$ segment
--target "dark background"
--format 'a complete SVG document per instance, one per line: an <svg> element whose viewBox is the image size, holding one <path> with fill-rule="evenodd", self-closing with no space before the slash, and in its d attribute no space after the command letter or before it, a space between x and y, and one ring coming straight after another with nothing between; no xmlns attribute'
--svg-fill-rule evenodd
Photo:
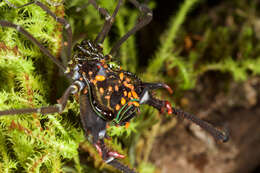
<svg viewBox="0 0 260 173"><path fill-rule="evenodd" d="M212 172L218 172L220 167L224 167L221 172L227 172L256 173L260 172L260 132L258 127L260 122L259 97L259 82L254 87L257 93L257 101L254 105L246 106L246 103L240 104L234 104L234 106L227 106L225 101L222 105L215 109L207 119L229 124L231 136L231 141L225 145L217 155L211 158L205 151L191 156L182 151L180 145L195 145L187 150L192 152L196 146L202 145L188 139L190 136L184 138L186 132L190 135L190 124L186 123L177 126L173 135L178 135L174 138L171 131L160 137L156 145L153 150L152 159L158 167L165 168L165 172L187 172L188 165L192 164L196 167L194 172L206 172L203 165L208 165L210 159L215 160L215 166L210 167ZM233 0L229 1L213 0L204 0L194 6L184 23L183 28L188 34L203 34L203 28L198 29L190 27L192 22L199 19L201 16L206 15L212 16L212 20L209 24L209 27L213 28L218 26L229 27L227 24L227 17L232 15L236 9L242 9L247 15L254 15L255 18L259 18L259 14L258 10L251 12L252 8L259 9L259 3L254 1L257 6L252 7L249 1L240 1ZM153 19L151 23L139 32L137 37L139 45L139 60L140 65L145 68L156 49L158 47L160 34L164 31L167 26L170 17L177 12L183 1L177 0L173 1L171 0L165 1L157 1L157 5L153 12ZM202 76L197 85L202 86L202 90L197 86L194 90L196 95L188 93L184 96L192 99L190 101L191 110L201 116L200 111L196 108L203 109L207 109L207 106L217 101L216 98L224 99L221 97L216 97L224 87L219 87L219 83L222 83L228 80L230 85L234 85L233 91L233 98L239 95L246 95L249 91L244 91L241 86L253 79L251 77L248 81L240 82L234 82L231 76L218 72L209 72ZM205 96L203 101L204 107L200 104L196 103L196 96L205 94L207 91L212 93ZM221 158L231 153L232 148L237 148L239 154L230 158ZM178 164L178 158L187 158L190 162L189 164L181 163ZM244 25L245 21L238 19L234 16L235 21L237 26ZM177 46L180 43L184 44L183 39L183 35L179 36L176 41ZM239 36L240 29L234 30L234 39ZM220 88L213 92L208 89L212 87ZM161 158L162 153L166 154L165 158ZM233 165L228 165L233 158ZM233 171L227 171L231 166ZM235 103L242 101L241 96L239 100ZM186 52L180 53L185 56ZM259 43L258 38L255 43ZM172 152L170 148L175 148ZM169 156L171 152L174 156ZM256 77L258 81L260 77ZM218 161L224 159L225 161ZM222 11L220 14L218 11ZM171 166L173 163L175 166Z"/></svg>

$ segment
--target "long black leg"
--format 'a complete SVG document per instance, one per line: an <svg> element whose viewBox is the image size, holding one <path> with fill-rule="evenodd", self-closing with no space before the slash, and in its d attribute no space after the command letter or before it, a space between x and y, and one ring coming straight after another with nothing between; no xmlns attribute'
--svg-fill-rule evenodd
<svg viewBox="0 0 260 173"><path fill-rule="evenodd" d="M16 30L24 35L31 41L38 46L40 50L52 60L58 67L64 71L65 71L65 68L61 62L56 59L58 58L56 58L50 53L48 49L47 49L39 42L29 33L24 29L20 26L7 21L1 20L0 21L0 25L3 27L8 27L16 29Z"/></svg>
<svg viewBox="0 0 260 173"><path fill-rule="evenodd" d="M177 109L171 106L171 104L167 101L160 100L155 98L147 91L145 104L152 106L157 109L161 112L164 112L165 108L169 115L170 114L174 114L178 116L178 117L182 117L191 121L199 126L205 130L212 135L215 139L223 142L227 142L229 138L229 134L227 129L226 128L224 133L220 131L207 122L200 119L194 115L190 114L179 109Z"/></svg>
<svg viewBox="0 0 260 173"><path fill-rule="evenodd" d="M11 3L7 0L4 0L8 5L12 7L17 9L20 8L27 6L34 3L34 1L30 2L20 6L17 6Z"/></svg>
<svg viewBox="0 0 260 173"><path fill-rule="evenodd" d="M227 142L229 139L229 133L227 129L225 129L224 133L218 130L210 124L205 121L204 121L200 119L194 115L188 113L176 108L172 107L173 114L178 115L176 116L182 117L189 120L203 128L205 130L209 133L217 140L219 140L223 142Z"/></svg>
<svg viewBox="0 0 260 173"><path fill-rule="evenodd" d="M120 7L122 3L122 0L118 0L117 6L116 7L111 17L109 13L108 13L106 9L102 8L100 8L97 4L95 0L89 0L89 3L93 5L105 18L105 24L104 24L102 29L100 33L98 35L95 40L95 43L103 43L104 40L110 30L115 18L116 14L117 14Z"/></svg>
<svg viewBox="0 0 260 173"><path fill-rule="evenodd" d="M142 4L135 0L129 0L134 6L140 10L140 12L144 14L144 17L131 29L115 43L113 47L110 52L111 55L114 55L119 48L128 38L129 37L136 32L146 25L152 20L152 16L153 16L152 12L146 5Z"/></svg>
<svg viewBox="0 0 260 173"><path fill-rule="evenodd" d="M108 164L123 172L124 173L138 173L136 172L135 171L131 169L127 166L119 162L119 161L115 159L110 162Z"/></svg>
<svg viewBox="0 0 260 173"><path fill-rule="evenodd" d="M142 83L142 85L143 87L148 89L149 90L153 90L162 88L167 89L170 94L174 93L173 92L171 88L166 84L162 83Z"/></svg>
<svg viewBox="0 0 260 173"><path fill-rule="evenodd" d="M67 48L67 52L66 50L68 58L67 58L68 60L71 56L72 39L72 30L70 24L63 18L57 17L52 11L51 12L49 8L42 3L38 1L33 1L28 3L21 6L16 6L8 1L6 0L5 0L9 6L10 6L17 9L20 8L33 4L35 4L41 8L45 11L58 22L62 24L65 28L65 29L67 36L68 41Z"/></svg>
<svg viewBox="0 0 260 173"><path fill-rule="evenodd" d="M40 2L39 1L35 1L35 4L42 8L45 11L51 16L58 22L62 24L64 27L67 34L68 43L67 48L67 57L68 55L67 59L70 59L71 55L72 39L73 39L71 26L70 25L64 18L57 17L53 12L51 12L49 8Z"/></svg>
<svg viewBox="0 0 260 173"><path fill-rule="evenodd" d="M110 151L107 149L103 139L102 139L100 140L99 141L99 146L101 150L103 159L107 162L106 163L110 165L123 172L124 173L136 173L135 171L131 169L127 166L121 163L116 159L110 156L109 155Z"/></svg>
<svg viewBox="0 0 260 173"><path fill-rule="evenodd" d="M190 114L179 109L177 109L171 106L171 105L168 101L160 100L156 98L155 98L151 95L150 91L156 89L163 88L167 89L171 94L172 92L171 88L167 85L162 83L142 83L142 87L144 88L140 98L140 104L147 104L157 109L161 112L163 112L166 110L168 114L174 114L178 116L178 117L182 117L189 120L198 125L209 133L217 140L224 142L228 141L229 137L229 133L226 129L224 133L218 130L210 124L207 122L200 119L194 115Z"/></svg>
<svg viewBox="0 0 260 173"><path fill-rule="evenodd" d="M56 104L58 105L45 107L35 108L29 108L19 109L15 109L0 111L0 116L9 115L21 114L32 113L39 113L43 114L56 113L61 113L64 109L65 108L70 94L73 93L77 92L78 88L78 86L74 84L70 86L69 86L61 98L58 102L60 103Z"/></svg>

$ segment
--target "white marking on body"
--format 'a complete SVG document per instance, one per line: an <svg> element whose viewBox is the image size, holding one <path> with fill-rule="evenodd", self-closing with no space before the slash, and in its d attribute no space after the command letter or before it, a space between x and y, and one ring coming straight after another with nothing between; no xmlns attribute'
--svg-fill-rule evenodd
<svg viewBox="0 0 260 173"><path fill-rule="evenodd" d="M105 162L108 164L109 163L115 159L114 157L109 157Z"/></svg>
<svg viewBox="0 0 260 173"><path fill-rule="evenodd" d="M103 130L98 133L99 139L103 139L105 137L106 131L107 130Z"/></svg>
<svg viewBox="0 0 260 173"><path fill-rule="evenodd" d="M74 94L78 92L78 88L77 85L72 85L71 87L75 88L73 89L75 90L70 93Z"/></svg>
<svg viewBox="0 0 260 173"><path fill-rule="evenodd" d="M79 89L80 92L85 86L86 85L82 82L77 80L77 81L74 82L74 84L76 84L78 89Z"/></svg>
<svg viewBox="0 0 260 173"><path fill-rule="evenodd" d="M80 77L80 75L78 71L75 71L73 74L73 75L72 79L75 80L79 79Z"/></svg>
<svg viewBox="0 0 260 173"><path fill-rule="evenodd" d="M146 103L149 99L150 97L148 91L144 91L146 92L144 94L140 100L140 104L142 104Z"/></svg>

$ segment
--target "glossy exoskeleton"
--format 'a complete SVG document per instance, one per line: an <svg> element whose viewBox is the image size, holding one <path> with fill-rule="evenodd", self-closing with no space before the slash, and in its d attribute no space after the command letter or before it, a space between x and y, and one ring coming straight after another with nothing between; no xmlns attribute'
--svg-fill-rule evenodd
<svg viewBox="0 0 260 173"><path fill-rule="evenodd" d="M68 64L67 68L59 61L40 43L29 33L20 26L4 20L0 20L0 26L13 28L24 35L35 44L39 47L42 52L46 55L66 74L69 79L72 79L72 84L66 90L63 95L59 100L57 105L45 107L37 108L13 109L0 111L0 116L5 115L9 115L31 113L39 113L44 114L51 113L62 112L66 106L68 99L71 94L79 94L80 110L80 116L86 137L89 133L92 137L92 143L93 143L105 162L127 173L135 172L119 162L114 158L124 158L124 156L114 151L109 150L105 145L104 140L106 136L106 126L108 122L112 122L118 125L123 125L131 120L139 109L140 105L147 104L155 108L161 112L165 112L189 119L207 131L216 139L224 142L228 140L228 133L222 133L206 122L201 120L195 116L175 108L167 101L155 98L151 93L152 90L163 88L172 93L171 89L168 85L161 83L150 83L144 82L132 73L123 70L113 62L112 57L124 41L131 35L150 22L152 18L152 13L150 9L143 4L139 4L137 0L128 0L144 14L141 20L115 44L108 55L104 55L102 49L102 44L109 30L122 3L122 0L118 0L117 6L111 16L105 9L99 7L95 0L89 0L89 3L92 5L105 17L106 21L101 31L94 41L84 40L81 43L74 46L73 56L71 56L72 38L72 33L70 25L65 19L57 17L54 13L50 11L46 5L38 1L33 1L19 7L17 7L5 0L10 6L17 8L21 8L31 4L35 4L45 11L58 22L64 25L68 38L67 51L67 57L72 57Z"/></svg>
<svg viewBox="0 0 260 173"><path fill-rule="evenodd" d="M172 94L172 90L168 85L161 83L147 83L140 80L137 76L132 73L122 70L121 67L114 64L110 55L103 55L102 50L102 45L98 44L97 45L87 39L78 44L74 48L74 56L68 67L66 72L73 76L73 80L80 92L80 105L81 119L84 129L92 134L94 144L100 153L107 162L115 157L118 158L123 158L123 156L115 152L110 151L104 155L104 153L100 147L101 144L104 144L103 138L105 137L106 129L106 123L112 121L114 124L123 125L131 120L130 119L134 117L141 104L147 104L157 109L161 112L166 111L169 115L174 113L189 119L193 121L208 131L217 139L224 141L224 142L228 140L228 136L216 130L209 124L195 117L180 110L173 108L169 102L164 100L160 100L151 95L151 91L155 89L163 88L167 89Z"/></svg>
<svg viewBox="0 0 260 173"><path fill-rule="evenodd" d="M171 104L167 101L161 101L151 96L150 91L159 88L165 88L172 94L172 90L168 85L160 83L148 83L142 82L135 74L122 70L119 66L115 65L109 55L105 56L103 54L101 45L95 45L92 41L84 41L74 47L75 53L73 60L71 61L67 72L72 73L73 78L77 84L81 91L80 98L82 121L84 128L92 133L94 139L94 143L96 143L105 130L106 122L112 121L116 124L123 125L135 116L136 111L139 109L140 104L148 104L156 108L162 112L165 108L170 115L172 112Z"/></svg>

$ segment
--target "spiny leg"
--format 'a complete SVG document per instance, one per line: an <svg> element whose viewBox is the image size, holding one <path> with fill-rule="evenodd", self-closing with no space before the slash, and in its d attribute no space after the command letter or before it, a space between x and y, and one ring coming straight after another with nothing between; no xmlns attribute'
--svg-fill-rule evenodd
<svg viewBox="0 0 260 173"><path fill-rule="evenodd" d="M218 130L210 124L207 122L200 119L194 115L188 113L176 108L172 107L172 110L173 114L178 115L176 116L182 117L189 120L198 125L209 133L217 140L219 140L223 142L227 142L229 139L229 134L228 129L225 128L224 131L224 133Z"/></svg>
<svg viewBox="0 0 260 173"><path fill-rule="evenodd" d="M67 51L66 52L68 57L67 58L68 60L71 56L72 39L72 30L70 24L63 18L58 17L51 11L50 10L47 6L42 3L38 1L33 1L20 6L16 6L8 1L6 0L5 0L8 5L14 8L18 9L32 4L36 4L38 6L43 10L46 12L58 22L62 24L65 28L66 33L68 41L68 43L66 47L67 47Z"/></svg>
<svg viewBox="0 0 260 173"><path fill-rule="evenodd" d="M29 33L24 29L20 26L7 21L1 20L0 21L0 26L4 27L8 27L16 29L16 30L24 35L31 41L38 46L40 50L52 60L58 67L64 71L65 71L65 68L61 62L57 60L57 58L50 53L48 49L47 49L38 41Z"/></svg>
<svg viewBox="0 0 260 173"><path fill-rule="evenodd" d="M167 89L167 90L171 95L173 92L174 91L170 88L171 87L164 83L147 83L143 82L142 85L143 87L148 89L149 90L153 90L162 88Z"/></svg>
<svg viewBox="0 0 260 173"><path fill-rule="evenodd" d="M20 6L17 6L8 1L9 0L4 0L7 4L13 8L17 8L16 9L24 7L34 3L34 1L30 2Z"/></svg>
<svg viewBox="0 0 260 173"><path fill-rule="evenodd" d="M155 98L150 94L150 90L152 90L158 88L166 88L169 91L168 85L165 86L165 84L159 83L144 83L143 85L147 87L144 89L140 99L140 104L147 104L157 109L161 112L164 112L166 108L166 110L168 114L174 114L178 116L178 117L182 117L191 121L199 126L205 130L209 133L217 140L219 140L223 142L227 142L229 138L229 134L226 128L224 133L220 131L207 122L200 119L194 115L188 113L176 108L172 107L169 101L160 100Z"/></svg>
<svg viewBox="0 0 260 173"><path fill-rule="evenodd" d="M117 160L112 160L112 161L108 163L110 165L114 167L119 170L120 170L124 173L138 173L136 172L135 171L131 169L127 166L121 163Z"/></svg>
<svg viewBox="0 0 260 173"><path fill-rule="evenodd" d="M140 4L138 1L134 0L129 0L135 7L139 9L141 13L144 13L144 18L143 18L131 29L115 43L113 47L110 52L111 55L114 55L119 48L128 38L129 37L146 25L152 20L152 15L153 17L152 11L144 4Z"/></svg>
<svg viewBox="0 0 260 173"><path fill-rule="evenodd" d="M96 38L94 42L97 43L103 43L104 40L110 30L115 18L115 17L117 14L122 3L122 0L118 0L117 6L116 7L111 17L109 13L108 13L106 9L102 8L99 7L95 0L89 0L89 3L93 5L105 18L105 22L101 31Z"/></svg>
<svg viewBox="0 0 260 173"><path fill-rule="evenodd" d="M78 87L76 84L72 84L74 85L69 86L66 90L62 97L59 100L57 105L53 106L44 107L36 108L32 108L16 109L12 109L8 110L0 111L0 116L9 115L21 114L32 113L48 114L51 113L61 113L64 109L65 108L70 94L76 93L78 91Z"/></svg>
<svg viewBox="0 0 260 173"><path fill-rule="evenodd" d="M114 158L124 158L124 156L114 151L111 151L107 149L103 139L100 139L98 143L95 146L105 162L110 165L114 167L119 170L120 170L124 173L136 173L135 171L131 169L127 166L121 163L116 159Z"/></svg>
<svg viewBox="0 0 260 173"><path fill-rule="evenodd" d="M70 24L63 18L58 17L52 12L51 12L49 8L40 2L39 1L35 1L35 4L42 8L45 11L51 16L58 22L62 24L64 27L67 34L68 43L67 48L67 59L70 59L71 55L72 39L72 30Z"/></svg>
<svg viewBox="0 0 260 173"><path fill-rule="evenodd" d="M125 158L125 156L118 153L119 152L109 150L106 146L104 141L104 137L102 137L102 138L98 140L98 142L94 144L97 150L101 156L103 160L107 163L108 163L115 159L115 158L119 158L121 159Z"/></svg>

